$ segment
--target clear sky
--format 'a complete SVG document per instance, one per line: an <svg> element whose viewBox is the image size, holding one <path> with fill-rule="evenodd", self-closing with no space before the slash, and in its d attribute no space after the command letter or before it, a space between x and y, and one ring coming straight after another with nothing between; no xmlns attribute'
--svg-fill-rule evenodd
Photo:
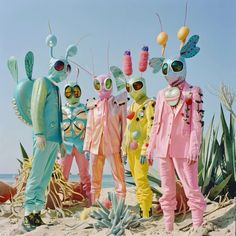
<svg viewBox="0 0 236 236"><path fill-rule="evenodd" d="M0 89L0 173L16 173L19 165L16 159L20 157L19 141L24 145L28 153L32 154L32 130L19 121L15 115L11 103L13 90L15 85L6 66L7 59L14 54L18 58L19 78L25 77L24 64L24 56L29 49L35 53L34 78L47 75L49 56L49 50L45 43L45 39L49 32L48 27L48 20L50 20L53 33L58 37L58 44L54 51L57 56L64 55L67 46L78 41L81 36L88 34L91 35L80 42L78 49L78 54L74 60L91 69L92 65L92 55L94 56L95 74L107 73L107 47L109 41L110 47L110 65L121 66L122 55L125 50L131 49L133 57L134 73L138 74L137 61L141 46L148 45L150 49L150 56L160 56L161 50L160 46L156 44L156 37L161 30L155 12L159 13L161 17L164 31L168 32L169 38L165 56L175 56L178 52L180 43L175 35L184 22L185 0L99 0L80 0L54 1L42 0L38 1L22 0L0 0L0 78L1 82ZM236 90L235 50L236 28L236 0L189 0L187 23L191 30L190 34L200 34L200 40L198 44L201 49L200 53L194 58L187 60L188 71L186 80L191 84L201 86L204 93L204 107L206 111L205 121L208 123L213 114L219 111L219 100L208 91L210 86L216 87L222 80ZM153 75L150 69L142 75L146 78L149 97L154 95L167 84L160 74ZM88 98L95 95L90 77L81 70L79 80L82 90L82 103ZM69 79L75 79L75 67L74 69ZM104 173L110 173L108 165ZM74 166L71 172L75 173L76 168Z"/></svg>

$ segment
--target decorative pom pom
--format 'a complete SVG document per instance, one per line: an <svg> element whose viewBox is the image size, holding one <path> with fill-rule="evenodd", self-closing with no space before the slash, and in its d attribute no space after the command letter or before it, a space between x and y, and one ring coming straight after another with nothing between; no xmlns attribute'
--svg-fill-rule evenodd
<svg viewBox="0 0 236 236"><path fill-rule="evenodd" d="M46 43L50 48L55 47L57 43L57 39L55 35L49 34L51 35L48 35L46 39Z"/></svg>
<svg viewBox="0 0 236 236"><path fill-rule="evenodd" d="M129 51L125 51L123 58L123 71L125 74L126 75L130 76L132 73L132 67L131 52Z"/></svg>
<svg viewBox="0 0 236 236"><path fill-rule="evenodd" d="M140 52L139 63L139 70L140 72L144 72L147 68L149 54L148 51L148 46L144 46L142 49L141 54Z"/></svg>
<svg viewBox="0 0 236 236"><path fill-rule="evenodd" d="M130 51L126 51L125 50L124 55L129 55L130 57L131 53Z"/></svg>

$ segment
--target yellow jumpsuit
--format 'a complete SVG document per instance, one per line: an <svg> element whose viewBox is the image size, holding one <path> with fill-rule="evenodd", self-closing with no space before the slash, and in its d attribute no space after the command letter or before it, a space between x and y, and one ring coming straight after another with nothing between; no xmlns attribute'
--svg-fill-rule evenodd
<svg viewBox="0 0 236 236"><path fill-rule="evenodd" d="M123 151L123 155L127 155L128 161L129 166L136 185L136 194L137 200L143 213L143 218L149 217L149 212L152 205L152 196L153 196L148 180L147 176L148 172L148 164L146 160L143 165L140 162L140 155L146 156L149 140L149 133L150 133L154 117L154 113L155 101L146 97L140 103L133 102L130 107L128 112L127 121L127 125L125 134L125 138L122 147Z"/></svg>

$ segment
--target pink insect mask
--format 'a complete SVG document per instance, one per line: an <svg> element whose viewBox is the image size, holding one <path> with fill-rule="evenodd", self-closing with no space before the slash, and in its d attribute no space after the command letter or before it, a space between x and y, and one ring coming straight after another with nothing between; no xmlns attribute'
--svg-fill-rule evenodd
<svg viewBox="0 0 236 236"><path fill-rule="evenodd" d="M112 79L111 79L109 74L103 74L105 75L100 75L93 78L93 84L94 88L98 94L98 95L101 100L106 99L107 99L111 96L112 92Z"/></svg>

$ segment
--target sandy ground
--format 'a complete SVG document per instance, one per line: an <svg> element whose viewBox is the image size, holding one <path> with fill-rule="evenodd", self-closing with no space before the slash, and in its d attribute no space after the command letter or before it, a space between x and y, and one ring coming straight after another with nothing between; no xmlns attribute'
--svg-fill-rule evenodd
<svg viewBox="0 0 236 236"><path fill-rule="evenodd" d="M47 223L52 221L53 225L49 226L41 226L29 233L24 233L21 226L21 219L9 219L9 205L5 204L0 206L0 208L4 210L0 219L0 236L11 236L15 235L36 236L60 236L66 235L70 236L75 235L86 236L91 235L102 236L107 234L108 230L104 229L100 231L93 229L84 229L91 223L95 221L91 218L81 221L79 217L81 210L78 208L73 210L73 217L55 218L51 218L46 215L43 220ZM208 205L206 212L207 216L204 217L204 225L196 232L192 232L193 228L189 227L183 228L191 223L191 217L188 213L183 220L183 216L176 217L175 229L173 233L167 235L179 235L183 236L188 235L199 236L203 235L218 236L235 236L235 216L236 210L235 205L235 201L232 201L224 207L219 208L219 204L213 203ZM161 216L154 216L153 219L148 222L142 223L142 225L136 229L124 231L126 236L135 235L141 236L150 235L158 235L162 236L166 235L164 228L163 220ZM138 213L138 209L136 205L135 194L135 188L128 188L126 202L130 207L130 208ZM101 197L101 200L107 197L107 191L113 191L113 189L103 189Z"/></svg>

